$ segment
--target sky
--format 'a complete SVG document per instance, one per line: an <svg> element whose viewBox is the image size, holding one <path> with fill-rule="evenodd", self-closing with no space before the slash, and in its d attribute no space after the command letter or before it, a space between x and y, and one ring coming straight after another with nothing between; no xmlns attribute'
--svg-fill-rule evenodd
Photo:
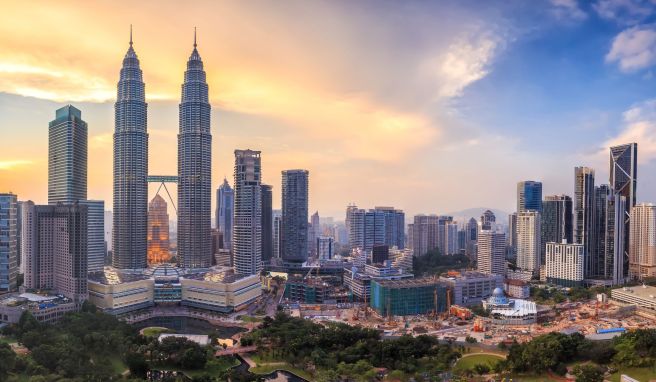
<svg viewBox="0 0 656 382"><path fill-rule="evenodd" d="M47 129L56 109L70 103L79 108L89 127L89 199L103 199L111 210L113 109L121 61L128 47L130 24L134 31L134 46L143 70L148 106L149 174L176 174L177 164L178 107L186 62L192 50L194 26L198 31L198 48L205 65L210 92L213 140L212 181L217 188L225 176L232 183L235 148L262 150L263 182L273 185L274 207L279 209L281 170L301 168L310 170L310 210L342 220L349 202L368 209L380 205L403 208L408 216L420 213L446 213L473 207L487 207L513 212L518 180L542 180L545 194L573 194L574 166L586 165L596 169L597 184L608 183L609 145L638 142L638 201L656 201L656 0L408 1L363 0L305 1L97 1L1 1L0 26L0 192L14 191L21 200L47 201ZM151 185L151 198L158 186Z"/></svg>

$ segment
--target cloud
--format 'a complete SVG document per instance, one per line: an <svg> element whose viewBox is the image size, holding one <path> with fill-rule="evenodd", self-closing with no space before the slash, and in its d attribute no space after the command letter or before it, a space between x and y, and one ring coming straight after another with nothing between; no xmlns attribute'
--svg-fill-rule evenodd
<svg viewBox="0 0 656 382"><path fill-rule="evenodd" d="M28 165L32 163L32 161L28 160L22 160L18 159L20 160L0 160L0 170L12 170L16 168L16 167Z"/></svg>
<svg viewBox="0 0 656 382"><path fill-rule="evenodd" d="M452 43L445 52L429 62L430 69L437 85L437 96L444 98L459 97L467 86L483 78L489 73L491 64L502 43L500 38L490 33L484 33L479 35L463 37Z"/></svg>
<svg viewBox="0 0 656 382"><path fill-rule="evenodd" d="M600 0L592 6L593 8L602 19L613 21L621 25L633 25L641 22L653 14L656 7L656 3L651 0Z"/></svg>
<svg viewBox="0 0 656 382"><path fill-rule="evenodd" d="M649 162L656 158L656 99L650 99L634 105L629 109L623 113L624 126L617 136L605 142L603 152L607 155L608 147L634 142L638 142L639 153L638 158L638 162L642 164Z"/></svg>
<svg viewBox="0 0 656 382"><path fill-rule="evenodd" d="M656 31L653 25L640 26L633 27L623 31L613 39L611 48L605 58L607 62L618 64L621 71L626 72L632 72L652 66L656 63Z"/></svg>
<svg viewBox="0 0 656 382"><path fill-rule="evenodd" d="M588 15L580 8L577 0L550 0L551 6L552 4L551 12L555 18L559 20L574 21L582 21L587 19Z"/></svg>

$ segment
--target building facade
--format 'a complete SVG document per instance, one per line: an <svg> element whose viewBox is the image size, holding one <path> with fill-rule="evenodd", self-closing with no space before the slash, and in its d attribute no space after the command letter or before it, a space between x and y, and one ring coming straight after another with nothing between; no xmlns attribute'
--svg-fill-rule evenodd
<svg viewBox="0 0 656 382"><path fill-rule="evenodd" d="M55 119L49 123L48 160L48 204L64 203L68 204L87 198L87 170L88 146L87 139L88 135L87 124L81 117L81 111L70 104L57 110Z"/></svg>
<svg viewBox="0 0 656 382"><path fill-rule="evenodd" d="M478 231L477 250L477 268L479 272L504 276L506 273L505 253L506 241L505 233L497 225L493 225L491 229L485 230L482 229Z"/></svg>
<svg viewBox="0 0 656 382"><path fill-rule="evenodd" d="M309 172L306 170L287 170L282 172L282 233L281 237L282 247L282 256L283 262L288 263L300 264L308 260L308 206Z"/></svg>
<svg viewBox="0 0 656 382"><path fill-rule="evenodd" d="M269 263L273 256L273 238L272 193L272 186L268 185L261 185L261 205L262 203L261 212L261 235L262 259L264 263Z"/></svg>
<svg viewBox="0 0 656 382"><path fill-rule="evenodd" d="M147 264L147 251L148 157L147 106L145 99L145 87L138 59L131 39L129 48L124 58L119 80L115 108L115 130L113 140L113 227L112 262L115 267L123 269L134 269L145 268Z"/></svg>
<svg viewBox="0 0 656 382"><path fill-rule="evenodd" d="M169 218L167 210L167 202L158 194L153 198L149 204L148 223L148 264L152 265L169 262L171 261L169 234Z"/></svg>
<svg viewBox="0 0 656 382"><path fill-rule="evenodd" d="M632 209L636 204L637 172L637 143L630 143L621 145L610 147L610 157L609 184L614 195L624 198L624 210L622 211L623 223L622 231L624 236L622 241L624 245L622 258L624 277L628 274L629 265L630 227L630 214ZM616 238L619 230L616 228Z"/></svg>
<svg viewBox="0 0 656 382"><path fill-rule="evenodd" d="M553 195L544 197L543 204L543 209L541 219L542 239L542 243L553 242L560 243L564 241L568 243L573 243L573 206L571 197L567 195ZM543 258L545 253L543 245L541 250Z"/></svg>
<svg viewBox="0 0 656 382"><path fill-rule="evenodd" d="M443 282L430 278L426 279L384 280L373 280L371 283L371 292L370 307L374 309L380 316L401 316L425 314L433 312L437 314L446 311L447 307L447 288Z"/></svg>
<svg viewBox="0 0 656 382"><path fill-rule="evenodd" d="M528 210L517 213L517 267L523 270L532 272L534 274L538 274L541 266L541 221L540 212L535 210Z"/></svg>
<svg viewBox="0 0 656 382"><path fill-rule="evenodd" d="M100 200L80 200L79 204L87 206L87 226L88 230L87 235L88 242L87 249L88 253L87 257L88 263L87 269L89 273L102 270L105 264L106 251L105 240L105 228L104 224L105 220L104 201Z"/></svg>
<svg viewBox="0 0 656 382"><path fill-rule="evenodd" d="M582 286L584 278L584 245L576 243L560 243L550 242L546 244L546 263L545 265L547 282L567 287Z"/></svg>
<svg viewBox="0 0 656 382"><path fill-rule="evenodd" d="M4 293L14 291L17 287L18 263L17 230L17 195L9 193L0 193L0 293Z"/></svg>
<svg viewBox="0 0 656 382"><path fill-rule="evenodd" d="M629 278L641 280L644 278L656 276L656 205L649 203L641 203L632 208L630 216L631 225L630 223L629 264Z"/></svg>
<svg viewBox="0 0 656 382"><path fill-rule="evenodd" d="M235 194L233 236L232 249L235 269L239 274L248 275L259 274L262 268L261 237L261 151L245 150L235 150L235 159L234 180Z"/></svg>
<svg viewBox="0 0 656 382"><path fill-rule="evenodd" d="M585 277L592 277L599 272L594 268L597 263L594 259L597 253L595 231L594 227L595 219L595 174L594 170L588 167L575 167L575 186L574 217L575 221L574 228L574 243L582 244L584 249L585 257Z"/></svg>
<svg viewBox="0 0 656 382"><path fill-rule="evenodd" d="M230 186L226 178L216 192L217 203L216 214L216 227L223 233L224 243L224 249L232 249L232 231L234 207L234 191Z"/></svg>

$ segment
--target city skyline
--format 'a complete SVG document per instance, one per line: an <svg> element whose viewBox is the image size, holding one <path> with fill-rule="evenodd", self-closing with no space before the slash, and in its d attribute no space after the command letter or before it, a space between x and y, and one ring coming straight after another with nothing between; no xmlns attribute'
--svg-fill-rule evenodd
<svg viewBox="0 0 656 382"><path fill-rule="evenodd" d="M125 20L100 5L86 6L64 5L66 16L103 12L107 17L85 26L85 37L71 38L70 32L47 27L54 21L45 16L55 7L44 2L31 28L8 19L2 28L12 28L0 41L7 52L0 56L0 108L8 125L21 125L22 129L2 130L15 143L0 155L0 188L41 204L46 201L47 158L41 155L48 143L44 131L55 110L69 103L82 111L89 128L89 198L105 200L111 210L111 181L112 106L115 100L116 70L127 45L129 22L135 25L134 41L147 87L150 155L148 166L150 174L175 174L175 152L179 83L194 25L198 26L199 40L208 46L205 60L212 104L213 163L213 191L232 170L232 151L239 147L263 151L263 182L273 186L273 208L280 208L280 179L274 175L287 168L306 168L313 173L309 210L342 220L346 204L399 206L409 217L419 213L446 213L470 207L498 208L512 213L516 183L526 178L543 182L543 194L572 193L571 167L594 167L597 179L608 180L608 146L636 141L642 149L637 171L643 174L654 172L654 118L656 103L650 97L652 59L639 57L641 49L650 50L651 27L644 19L623 21L616 15L601 12L591 4L570 2L571 10L544 0L530 9L515 2L488 7L473 7L473 2L416 4L398 9L386 4L333 2L311 9L299 3L290 3L287 16L272 11L264 5L209 4L196 8L179 10L188 21L162 32L150 14L170 15L175 9L147 3L137 5L131 20ZM354 41L334 40L327 33L334 25L318 25L305 41L295 36L309 24L296 20L302 15L315 16L324 11L343 18L339 25L354 33ZM244 44L234 37L247 28L233 16L248 14L251 20L262 21L271 31L250 31ZM636 202L650 201L656 189L656 180L643 177ZM210 9L232 21L223 26L204 23L200 9ZM406 48L403 60L380 64L410 36L417 42ZM469 175L445 191L440 182L424 178L425 172L436 173L444 179ZM392 17L397 11L404 17L424 16L406 32ZM470 191L475 182L488 179L487 193ZM376 61L367 60L353 68L365 48ZM408 187L382 187L392 177ZM397 36L387 44L373 44L381 36ZM325 49L311 54L309 49L322 41ZM548 65L558 73L537 77ZM519 64L541 48L541 56ZM44 45L49 45L47 59L39 55ZM55 44L57 40L73 40L79 44ZM365 30L373 25L379 28L380 35ZM287 54L272 58L272 48ZM10 7L8 15L27 11ZM480 161L480 150L486 151L486 161ZM498 27L499 20L508 21L508 27ZM397 82L411 72L408 83ZM155 184L150 186L149 198L154 196ZM436 25L448 15L451 21ZM575 54L573 49L591 45ZM390 86L399 90L388 96Z"/></svg>

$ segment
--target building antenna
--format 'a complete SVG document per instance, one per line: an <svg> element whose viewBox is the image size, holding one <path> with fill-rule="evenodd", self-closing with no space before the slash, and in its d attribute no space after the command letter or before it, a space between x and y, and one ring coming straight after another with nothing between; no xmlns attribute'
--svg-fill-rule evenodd
<svg viewBox="0 0 656 382"><path fill-rule="evenodd" d="M132 24L130 24L130 41L129 43L131 47L133 45L132 32Z"/></svg>
<svg viewBox="0 0 656 382"><path fill-rule="evenodd" d="M194 27L194 45L193 45L195 49L197 47L196 36L196 27Z"/></svg>

